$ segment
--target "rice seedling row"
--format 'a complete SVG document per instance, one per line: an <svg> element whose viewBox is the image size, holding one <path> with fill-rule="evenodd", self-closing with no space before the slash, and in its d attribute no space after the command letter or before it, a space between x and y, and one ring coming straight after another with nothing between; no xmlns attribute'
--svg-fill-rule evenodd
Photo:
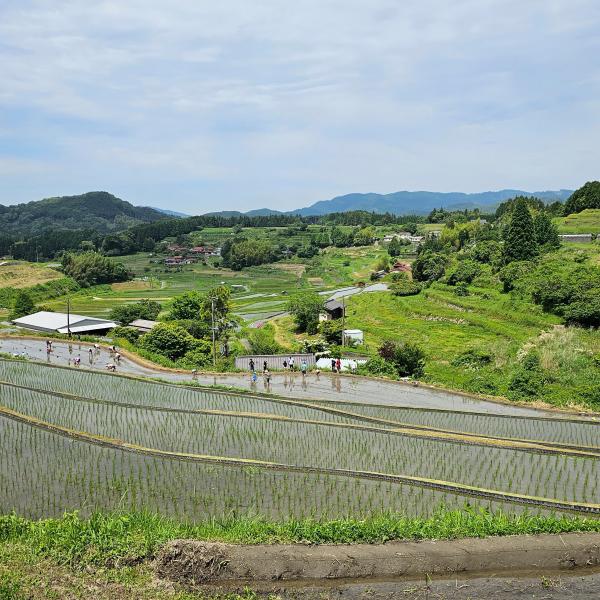
<svg viewBox="0 0 600 600"><path fill-rule="evenodd" d="M0 435L3 450L0 454L0 511L7 513L14 511L31 518L61 516L65 510L79 510L85 515L97 510L148 510L177 518L185 522L226 515L262 515L275 519L295 517L335 518L391 512L415 516L431 515L437 507L459 508L465 505L464 496L408 485L319 474L264 470L251 467L237 468L161 459L88 444L63 437L13 421L0 418ZM499 508L518 512L526 509L520 505L478 500L477 505L494 510ZM528 506L528 512L545 513L549 511Z"/></svg>
<svg viewBox="0 0 600 600"><path fill-rule="evenodd" d="M121 439L133 444L175 452L253 459L303 467L334 468L355 471L370 471L427 478L539 497L554 498L567 501L593 502L600 497L599 477L600 460L533 454L502 448L480 447L393 435L383 432L342 428L298 422L230 416L165 413L100 404L95 405L4 386L2 404L21 413L71 429Z"/></svg>

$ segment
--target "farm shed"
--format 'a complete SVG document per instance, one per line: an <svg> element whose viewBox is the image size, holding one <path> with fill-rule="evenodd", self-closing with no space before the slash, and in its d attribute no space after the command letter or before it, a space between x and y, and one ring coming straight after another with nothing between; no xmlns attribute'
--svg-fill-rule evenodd
<svg viewBox="0 0 600 600"><path fill-rule="evenodd" d="M60 313L45 311L40 311L33 314L13 320L13 324L27 329L50 333L71 334L85 334L89 333L97 335L103 335L116 326L116 323L112 321L74 314Z"/></svg>
<svg viewBox="0 0 600 600"><path fill-rule="evenodd" d="M321 321L338 319L343 317L345 309L343 304L337 300L333 299L330 299L325 302L324 307L324 311L320 317Z"/></svg>
<svg viewBox="0 0 600 600"><path fill-rule="evenodd" d="M152 328L159 323L156 321L141 319L137 319L133 321L127 325L136 329L142 333L148 333Z"/></svg>

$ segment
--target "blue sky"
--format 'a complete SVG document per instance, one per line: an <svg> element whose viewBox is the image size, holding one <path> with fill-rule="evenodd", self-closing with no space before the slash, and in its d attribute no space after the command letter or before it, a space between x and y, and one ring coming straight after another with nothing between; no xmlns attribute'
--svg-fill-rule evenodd
<svg viewBox="0 0 600 600"><path fill-rule="evenodd" d="M600 175L600 3L596 0L339 0L222 0L122 1L2 0L0 7L0 203L9 204L92 190L107 190L131 202L197 213L223 209L295 208L347 192L389 192L407 189L474 192L508 187L529 190L573 188Z"/></svg>

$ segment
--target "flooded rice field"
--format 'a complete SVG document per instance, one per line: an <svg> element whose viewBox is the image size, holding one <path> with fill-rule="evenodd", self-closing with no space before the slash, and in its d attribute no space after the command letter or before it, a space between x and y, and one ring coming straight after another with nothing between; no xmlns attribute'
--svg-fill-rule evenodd
<svg viewBox="0 0 600 600"><path fill-rule="evenodd" d="M362 516L375 512L400 512L410 515L427 515L441 505L460 507L466 503L515 511L575 510L581 512L600 512L600 460L599 423L581 419L551 419L545 415L520 417L369 405L329 403L238 394L136 380L104 373L53 367L28 362L0 360L0 511L38 517L58 515L67 510L142 508L190 520L230 513L281 517Z"/></svg>

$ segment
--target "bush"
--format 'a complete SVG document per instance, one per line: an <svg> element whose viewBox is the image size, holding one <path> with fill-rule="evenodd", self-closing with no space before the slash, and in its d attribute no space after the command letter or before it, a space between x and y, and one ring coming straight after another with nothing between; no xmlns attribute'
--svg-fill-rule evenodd
<svg viewBox="0 0 600 600"><path fill-rule="evenodd" d="M600 298L596 293L575 302L569 305L564 309L563 313L566 323L572 325L578 325L586 327L600 327ZM600 289L596 291L600 294Z"/></svg>
<svg viewBox="0 0 600 600"><path fill-rule="evenodd" d="M395 378L397 376L397 372L395 366L378 355L370 359L364 364L358 366L357 371L360 374Z"/></svg>
<svg viewBox="0 0 600 600"><path fill-rule="evenodd" d="M290 298L287 305L287 309L294 317L298 330L310 334L314 334L317 332L319 323L319 315L324 307L324 299L315 292L305 292Z"/></svg>
<svg viewBox="0 0 600 600"><path fill-rule="evenodd" d="M116 307L111 310L110 317L113 320L122 323L126 325L137 319L155 320L161 309L161 305L157 302L146 299L140 301L132 304L124 304Z"/></svg>
<svg viewBox="0 0 600 600"><path fill-rule="evenodd" d="M535 268L535 264L530 261L513 261L501 269L499 273L499 278L503 285L503 292L509 292L515 288L518 281L532 272Z"/></svg>
<svg viewBox="0 0 600 600"><path fill-rule="evenodd" d="M455 285L459 283L465 283L470 284L481 272L481 268L479 264L472 260L467 259L465 260L459 261L457 266L453 273L449 276L447 281L448 285Z"/></svg>
<svg viewBox="0 0 600 600"><path fill-rule="evenodd" d="M141 334L140 331L132 327L122 327L118 326L112 330L111 334L113 338L119 338L124 339L128 341L133 344L136 344Z"/></svg>
<svg viewBox="0 0 600 600"><path fill-rule="evenodd" d="M455 286L454 290L454 294L459 297L464 297L469 296L469 292L468 285L464 282L462 282Z"/></svg>
<svg viewBox="0 0 600 600"><path fill-rule="evenodd" d="M320 323L319 328L321 334L324 338L329 344L340 345L342 344L342 323L340 319L334 320L324 321Z"/></svg>
<svg viewBox="0 0 600 600"><path fill-rule="evenodd" d="M404 275L404 277L397 278L395 283L392 283L389 287L389 289L393 295L399 297L415 295L419 294L422 288L421 284L411 280L403 273L396 273L393 275Z"/></svg>
<svg viewBox="0 0 600 600"><path fill-rule="evenodd" d="M487 352L477 349L468 349L457 356L452 360L451 365L457 367L480 368L491 363L493 359L493 355Z"/></svg>
<svg viewBox="0 0 600 600"><path fill-rule="evenodd" d="M444 275L446 266L448 261L447 257L443 254L427 250L420 253L412 266L412 272L414 280L426 282L439 280Z"/></svg>
<svg viewBox="0 0 600 600"><path fill-rule="evenodd" d="M25 316L35 312L35 304L30 294L24 290L19 290L16 295L9 317L10 321Z"/></svg>
<svg viewBox="0 0 600 600"><path fill-rule="evenodd" d="M273 326L269 324L267 324L259 329L252 329L248 336L252 353L259 355L269 355L278 354L282 349L280 345L275 340Z"/></svg>
<svg viewBox="0 0 600 600"><path fill-rule="evenodd" d="M196 340L193 348L187 352L179 362L183 365L192 368L204 367L212 362L212 344L204 340Z"/></svg>
<svg viewBox="0 0 600 600"><path fill-rule="evenodd" d="M525 357L521 364L513 374L508 384L509 397L516 399L533 399L537 397L541 394L545 381L544 374L540 366L540 360L539 355L535 352L529 352Z"/></svg>
<svg viewBox="0 0 600 600"><path fill-rule="evenodd" d="M390 363L394 366L397 374L402 377L408 376L421 377L424 373L425 359L425 355L422 349L418 346L410 342L398 343L390 341L386 341L380 347L378 351L379 356Z"/></svg>
<svg viewBox="0 0 600 600"><path fill-rule="evenodd" d="M483 240L477 242L469 252L472 259L480 263L487 264L498 264L502 257L502 248L499 242L492 240Z"/></svg>
<svg viewBox="0 0 600 600"><path fill-rule="evenodd" d="M201 342L197 340L184 329L176 324L170 323L158 323L152 330L141 337L139 341L140 347L154 353L165 356L171 360L175 360L182 357L190 351L196 348Z"/></svg>

